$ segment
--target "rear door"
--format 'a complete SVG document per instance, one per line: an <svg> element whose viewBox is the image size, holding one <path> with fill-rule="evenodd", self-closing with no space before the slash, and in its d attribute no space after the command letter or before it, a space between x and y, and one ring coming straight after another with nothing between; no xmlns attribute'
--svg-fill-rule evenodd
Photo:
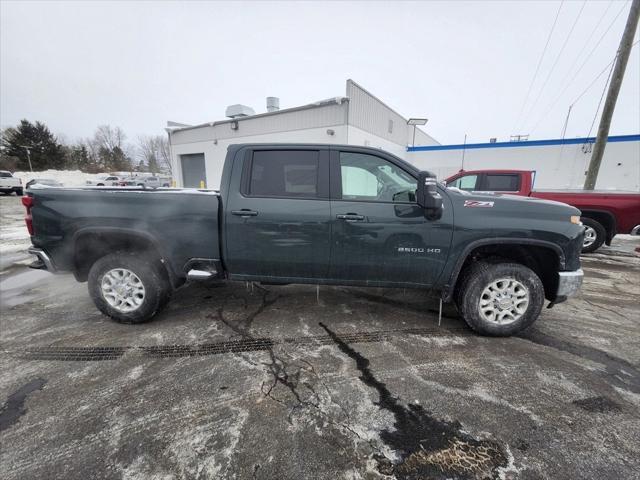
<svg viewBox="0 0 640 480"><path fill-rule="evenodd" d="M329 187L329 153L326 147L307 148L298 146L294 148L274 147L247 149L242 161L234 161L232 178L237 179L241 171L241 180L239 185L230 184L227 204L225 208L226 265L233 278L254 278L309 279L326 278L329 266L331 237Z"/></svg>
<svg viewBox="0 0 640 480"><path fill-rule="evenodd" d="M378 285L401 285L418 284L427 286L432 284L443 269L448 253L452 232L452 210L445 194L445 209L442 219L432 222L425 218L423 209L415 203L416 177L396 159L381 152L379 155L346 148L331 151L331 178L332 252L330 278L347 283Z"/></svg>

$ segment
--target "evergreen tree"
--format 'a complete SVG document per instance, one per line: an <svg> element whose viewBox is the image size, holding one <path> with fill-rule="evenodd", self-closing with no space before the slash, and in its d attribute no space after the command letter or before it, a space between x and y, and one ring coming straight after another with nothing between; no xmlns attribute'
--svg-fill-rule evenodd
<svg viewBox="0 0 640 480"><path fill-rule="evenodd" d="M29 158L27 150L30 154L31 165L34 171L40 171L48 169L63 169L66 161L65 150L45 124L38 122L32 123L23 119L17 127L7 129L2 136L2 143L5 155L19 158L17 170L29 171Z"/></svg>

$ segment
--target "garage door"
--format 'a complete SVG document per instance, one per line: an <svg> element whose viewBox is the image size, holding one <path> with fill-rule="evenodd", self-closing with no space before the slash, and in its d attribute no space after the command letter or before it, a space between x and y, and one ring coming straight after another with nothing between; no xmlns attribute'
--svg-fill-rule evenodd
<svg viewBox="0 0 640 480"><path fill-rule="evenodd" d="M197 154L180 155L182 172L183 186L189 188L201 188L201 181L206 188L206 177L204 153Z"/></svg>

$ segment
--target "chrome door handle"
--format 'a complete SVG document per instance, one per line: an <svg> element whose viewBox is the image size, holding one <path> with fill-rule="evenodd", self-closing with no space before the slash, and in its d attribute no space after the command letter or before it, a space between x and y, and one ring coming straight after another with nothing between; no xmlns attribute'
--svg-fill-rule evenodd
<svg viewBox="0 0 640 480"><path fill-rule="evenodd" d="M245 209L242 210L235 210L231 212L234 215L244 217L250 217L257 216L259 212Z"/></svg>
<svg viewBox="0 0 640 480"><path fill-rule="evenodd" d="M347 214L340 214L336 215L336 218L350 222L363 221L365 216L357 214L349 213Z"/></svg>

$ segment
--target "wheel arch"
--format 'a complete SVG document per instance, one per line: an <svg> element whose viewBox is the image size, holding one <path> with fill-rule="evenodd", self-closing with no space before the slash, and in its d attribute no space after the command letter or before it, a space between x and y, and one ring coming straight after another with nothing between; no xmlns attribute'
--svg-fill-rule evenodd
<svg viewBox="0 0 640 480"><path fill-rule="evenodd" d="M126 228L110 227L91 227L78 230L74 235L72 240L73 250L73 273L77 280L83 282L87 280L90 269L97 260L105 255L118 251L132 251L150 254L153 259L158 261L160 271L174 288L181 283L169 262L166 255L161 246L153 236L148 233Z"/></svg>
<svg viewBox="0 0 640 480"><path fill-rule="evenodd" d="M596 221L602 225L606 233L605 244L610 245L613 238L616 234L617 230L617 224L616 217L611 212L606 210L589 209L581 210L581 217L586 217Z"/></svg>
<svg viewBox="0 0 640 480"><path fill-rule="evenodd" d="M444 302L449 302L453 299L454 295L462 280L462 274L473 262L482 260L495 261L499 259L504 259L525 265L533 270L540 278L544 286L546 299L554 300L558 284L557 272L565 269L565 258L564 253L558 245L542 240L501 238L479 239L467 245L457 260L448 280L442 290L441 297Z"/></svg>

